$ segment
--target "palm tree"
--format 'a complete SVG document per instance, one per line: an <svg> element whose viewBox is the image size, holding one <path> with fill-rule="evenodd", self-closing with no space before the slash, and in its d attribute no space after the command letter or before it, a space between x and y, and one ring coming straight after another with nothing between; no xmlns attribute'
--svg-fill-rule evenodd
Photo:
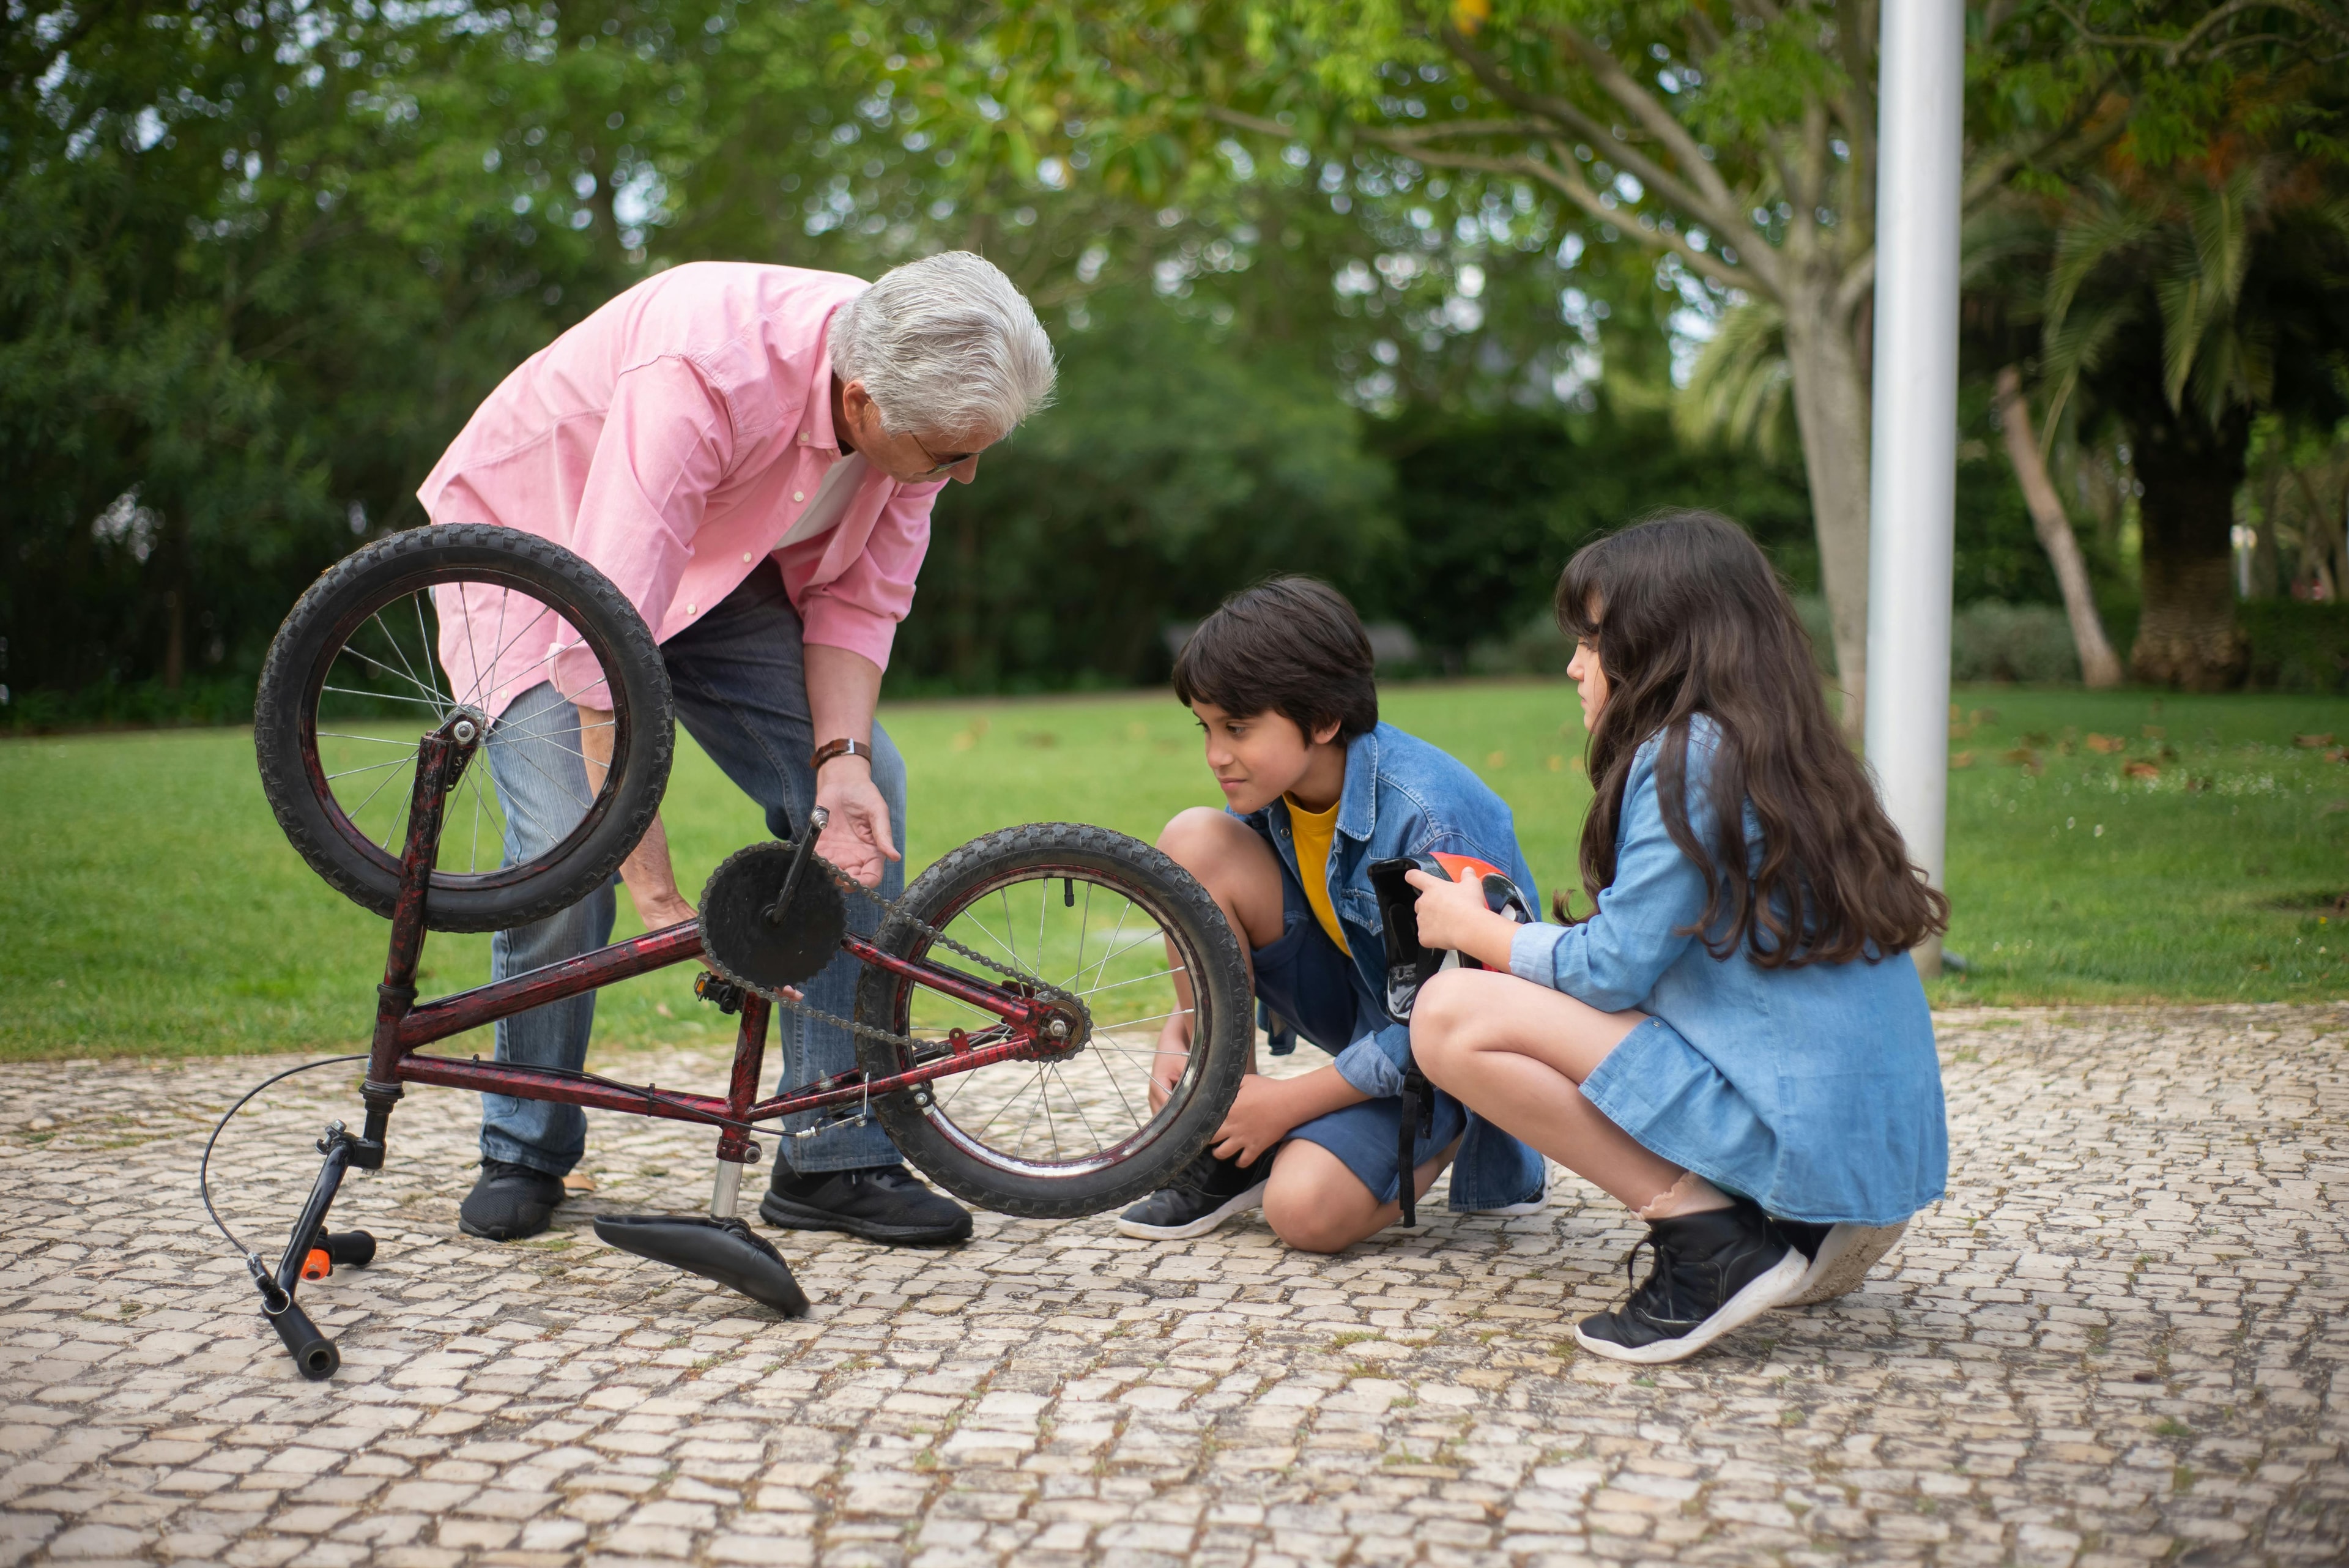
<svg viewBox="0 0 2349 1568"><path fill-rule="evenodd" d="M2142 492L2141 615L2130 661L2137 679L2194 690L2221 689L2241 679L2248 655L2235 618L2230 533L2255 417L2268 409L2329 423L2349 409L2343 371L2349 354L2349 203L2338 171L2287 150L2236 137L2214 144L2196 161L2159 171L2118 165L2077 184L2054 204L2040 363L2053 424L2075 398L2126 431Z"/></svg>

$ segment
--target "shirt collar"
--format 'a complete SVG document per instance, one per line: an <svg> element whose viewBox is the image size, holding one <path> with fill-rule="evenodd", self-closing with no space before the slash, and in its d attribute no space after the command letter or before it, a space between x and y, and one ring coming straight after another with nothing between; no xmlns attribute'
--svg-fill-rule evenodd
<svg viewBox="0 0 2349 1568"><path fill-rule="evenodd" d="M840 452L832 413L832 390L833 370L829 349L829 330L832 318L839 307L835 306L834 312L827 315L823 329L822 346L804 404L801 428L811 446Z"/></svg>
<svg viewBox="0 0 2349 1568"><path fill-rule="evenodd" d="M1380 753L1376 728L1356 736L1348 745L1346 775L1340 797L1336 830L1357 841L1368 841L1375 828L1376 784Z"/></svg>

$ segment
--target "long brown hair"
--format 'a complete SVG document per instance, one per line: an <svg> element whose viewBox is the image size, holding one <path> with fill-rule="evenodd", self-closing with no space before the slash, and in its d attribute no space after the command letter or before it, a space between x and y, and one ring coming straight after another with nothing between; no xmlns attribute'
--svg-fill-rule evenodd
<svg viewBox="0 0 2349 1568"><path fill-rule="evenodd" d="M1709 902L1691 928L1720 960L1744 945L1765 969L1847 961L1906 950L1947 927L1948 899L1928 885L1829 713L1809 642L1784 586L1749 535L1727 518L1704 511L1669 511L1587 545L1571 558L1557 587L1556 610L1562 629L1598 650L1609 691L1588 741L1587 764L1597 793L1581 837L1580 869L1591 898L1613 880L1623 798L1635 754L1651 737L1663 736L1655 771L1665 826L1674 842L1704 873ZM1700 844L1686 801L1691 720L1702 712L1717 727L1719 742L1709 764L1711 844ZM1743 806L1750 800L1762 830L1758 861L1746 839Z"/></svg>

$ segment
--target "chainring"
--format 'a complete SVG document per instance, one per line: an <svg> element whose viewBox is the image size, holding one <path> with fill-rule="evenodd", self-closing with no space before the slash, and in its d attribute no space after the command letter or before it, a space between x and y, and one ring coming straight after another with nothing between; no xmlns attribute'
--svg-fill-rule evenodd
<svg viewBox="0 0 2349 1568"><path fill-rule="evenodd" d="M793 845L772 840L741 849L719 864L705 886L699 913L704 955L724 979L765 995L811 980L836 957L848 922L841 888L818 861L811 865L780 920L771 923L765 915L781 890L793 857Z"/></svg>

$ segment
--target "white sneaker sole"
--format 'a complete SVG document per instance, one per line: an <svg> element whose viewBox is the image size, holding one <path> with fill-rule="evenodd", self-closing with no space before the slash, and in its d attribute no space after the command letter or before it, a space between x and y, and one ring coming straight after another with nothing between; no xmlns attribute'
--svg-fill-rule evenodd
<svg viewBox="0 0 2349 1568"><path fill-rule="evenodd" d="M1839 1223L1831 1228L1793 1293L1778 1305L1785 1307L1805 1306L1840 1297L1859 1287L1875 1264L1897 1244L1906 1229L1907 1220L1889 1226L1873 1227Z"/></svg>
<svg viewBox="0 0 2349 1568"><path fill-rule="evenodd" d="M1633 1347L1590 1336L1578 1323L1573 1334L1580 1347L1610 1359L1645 1365L1666 1364L1690 1357L1721 1337L1763 1315L1789 1296L1806 1273L1806 1262L1801 1251L1789 1246L1784 1259L1756 1278L1684 1337Z"/></svg>
<svg viewBox="0 0 2349 1568"><path fill-rule="evenodd" d="M1471 1210L1472 1214L1480 1216L1516 1217L1537 1214L1547 1210L1547 1193L1533 1199L1511 1205Z"/></svg>
<svg viewBox="0 0 2349 1568"><path fill-rule="evenodd" d="M1121 1217L1115 1223L1116 1231L1129 1237L1149 1240L1185 1240L1208 1233L1231 1218L1260 1205L1268 1182L1259 1182L1196 1220L1179 1226L1153 1226Z"/></svg>

